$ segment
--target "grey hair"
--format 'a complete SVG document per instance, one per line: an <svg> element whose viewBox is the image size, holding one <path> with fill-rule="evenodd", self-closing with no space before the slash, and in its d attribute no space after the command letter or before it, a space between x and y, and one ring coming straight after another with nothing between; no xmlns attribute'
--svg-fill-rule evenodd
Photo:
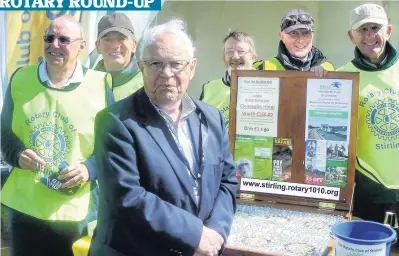
<svg viewBox="0 0 399 256"><path fill-rule="evenodd" d="M223 48L228 39L233 39L237 41L247 43L250 47L250 51L254 53L256 53L255 45L254 41L247 33L239 31L231 31L223 40Z"/></svg>
<svg viewBox="0 0 399 256"><path fill-rule="evenodd" d="M144 50L151 44L155 41L155 39L161 35L167 34L171 34L176 36L181 41L186 45L190 58L194 58L195 54L195 50L194 44L187 32L185 24L182 20L177 19L173 19L165 23L158 25L156 25L144 31L142 39L139 45L136 53L138 61L142 61L143 59Z"/></svg>

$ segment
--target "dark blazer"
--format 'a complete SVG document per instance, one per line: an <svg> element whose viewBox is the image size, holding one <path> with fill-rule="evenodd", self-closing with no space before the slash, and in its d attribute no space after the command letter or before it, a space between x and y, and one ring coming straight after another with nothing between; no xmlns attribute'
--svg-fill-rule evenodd
<svg viewBox="0 0 399 256"><path fill-rule="evenodd" d="M194 180L188 173L180 152L165 122L151 103L143 88L99 113L96 119L95 153L98 166L98 180L100 188L100 202L97 228L94 234L89 255L94 256L124 255L135 256L180 255L192 256L199 245L203 225L215 230L227 241L236 207L235 193L238 185L233 161L229 146L228 136L222 115L218 110L202 102L193 100L197 107L194 115L190 115L187 121L194 136L193 147L202 148L203 152L200 163L202 171L200 201L196 202L192 185Z"/></svg>

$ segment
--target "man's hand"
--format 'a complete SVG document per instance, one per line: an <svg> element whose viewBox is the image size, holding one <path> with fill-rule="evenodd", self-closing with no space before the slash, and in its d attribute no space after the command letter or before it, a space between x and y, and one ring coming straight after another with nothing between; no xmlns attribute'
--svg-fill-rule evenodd
<svg viewBox="0 0 399 256"><path fill-rule="evenodd" d="M314 72L316 77L320 77L320 78L326 75L327 75L328 71L326 70L321 66L316 66L314 67L313 67L309 70L313 72Z"/></svg>
<svg viewBox="0 0 399 256"><path fill-rule="evenodd" d="M58 177L59 180L65 180L63 179L69 180L63 184L64 189L65 188L71 188L75 186L77 186L85 182L89 179L89 173L87 168L85 164L79 163L67 167L62 170L61 171L59 176Z"/></svg>
<svg viewBox="0 0 399 256"><path fill-rule="evenodd" d="M199 246L195 252L200 254L195 254L195 256L203 255L206 256L213 256L217 255L222 246L224 242L224 240L220 234L213 230L204 226L203 226L201 238Z"/></svg>
<svg viewBox="0 0 399 256"><path fill-rule="evenodd" d="M37 155L34 151L30 149L25 149L21 154L18 160L19 165L21 168L22 169L26 169L36 171L40 171L44 170L45 162L42 158Z"/></svg>

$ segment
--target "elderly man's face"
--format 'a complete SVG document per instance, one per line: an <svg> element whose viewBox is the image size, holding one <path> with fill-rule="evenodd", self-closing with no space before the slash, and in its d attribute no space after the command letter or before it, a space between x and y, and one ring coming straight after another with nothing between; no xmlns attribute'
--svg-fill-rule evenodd
<svg viewBox="0 0 399 256"><path fill-rule="evenodd" d="M100 39L96 42L96 46L98 51L103 57L105 67L107 71L116 71L121 69L128 65L130 61L132 54L136 52L136 41L131 38L124 35L118 32L113 31L106 34Z"/></svg>
<svg viewBox="0 0 399 256"><path fill-rule="evenodd" d="M75 63L80 52L85 48L86 42L81 38L81 34L80 27L76 24L67 20L60 19L56 19L48 29L46 34L47 38L53 40L52 42L44 42L44 52L47 63L47 65L51 66L60 67L64 67Z"/></svg>
<svg viewBox="0 0 399 256"><path fill-rule="evenodd" d="M197 62L195 58L191 58L189 54L188 48L179 37L171 34L164 34L155 38L157 39L144 50L143 61L139 63L141 69L143 73L144 87L145 90L150 99L160 106L172 106L180 101L194 75Z"/></svg>
<svg viewBox="0 0 399 256"><path fill-rule="evenodd" d="M305 29L297 29L287 34L283 32L280 32L280 38L284 44L291 55L292 56L299 59L303 59L307 58L308 55L312 48L313 34L313 32Z"/></svg>
<svg viewBox="0 0 399 256"><path fill-rule="evenodd" d="M378 63L384 55L385 46L391 35L392 27L391 25L385 26L380 25L372 23L366 23L356 30L349 31L348 34L351 40L358 48L363 55L368 58L373 62Z"/></svg>
<svg viewBox="0 0 399 256"><path fill-rule="evenodd" d="M256 60L256 53L252 52L249 44L245 42L240 41L230 38L225 42L224 49L224 54L222 58L230 75L232 70L251 70L253 62Z"/></svg>

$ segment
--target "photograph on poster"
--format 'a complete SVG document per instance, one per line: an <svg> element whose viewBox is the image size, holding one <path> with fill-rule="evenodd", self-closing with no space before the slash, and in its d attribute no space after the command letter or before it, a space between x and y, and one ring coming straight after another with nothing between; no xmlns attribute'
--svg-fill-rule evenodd
<svg viewBox="0 0 399 256"><path fill-rule="evenodd" d="M347 175L347 167L335 166L329 166L329 164L334 164L332 163L327 162L327 167L325 177L325 186L342 187L346 187Z"/></svg>
<svg viewBox="0 0 399 256"><path fill-rule="evenodd" d="M306 143L306 156L310 158L315 158L316 154L316 143L318 143L314 140L308 140Z"/></svg>
<svg viewBox="0 0 399 256"><path fill-rule="evenodd" d="M306 160L306 164L305 168L306 172L312 173L316 173L320 171L317 170L316 163L316 159L315 157L311 158L313 157L307 157Z"/></svg>
<svg viewBox="0 0 399 256"><path fill-rule="evenodd" d="M253 174L252 166L252 162L249 159L243 158L236 162L236 166L237 174L239 174L241 178L252 178Z"/></svg>
<svg viewBox="0 0 399 256"><path fill-rule="evenodd" d="M348 158L348 145L346 142L332 141L327 141L327 159L338 160L347 160Z"/></svg>
<svg viewBox="0 0 399 256"><path fill-rule="evenodd" d="M308 124L308 139L320 140L341 141L347 141L347 119L337 118L331 118L309 117Z"/></svg>

